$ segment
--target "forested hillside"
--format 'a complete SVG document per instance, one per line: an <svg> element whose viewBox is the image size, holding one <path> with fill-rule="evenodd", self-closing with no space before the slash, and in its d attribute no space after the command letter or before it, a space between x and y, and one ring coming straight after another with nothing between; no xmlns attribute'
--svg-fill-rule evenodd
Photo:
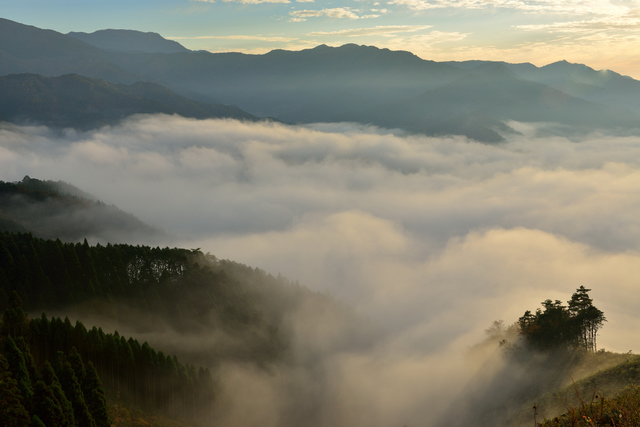
<svg viewBox="0 0 640 427"><path fill-rule="evenodd" d="M262 367L288 360L291 334L284 319L303 305L313 305L331 313L334 318L353 315L325 296L311 292L301 286L234 262L219 260L196 249L176 249L119 244L91 246L87 243L64 243L59 240L46 240L23 233L0 233L0 308L4 309L3 332L17 342L25 360L33 365L28 376L15 378L23 387L23 406L31 412L30 397L48 362L56 370L68 360L91 362L100 378L108 396L116 396L138 407L205 424L213 417L216 369L226 361ZM198 340L199 335L208 337L193 348L181 348L179 343L168 344L160 338L166 333ZM125 337L116 330L100 328L101 324L118 325L132 332L133 337ZM137 339L135 335L156 337L158 344ZM44 313L69 313L60 317L49 317ZM85 328L85 318L91 322Z"/></svg>
<svg viewBox="0 0 640 427"><path fill-rule="evenodd" d="M25 425L30 417L32 425L37 425L38 419L48 426L60 425L75 426L110 426L110 422L103 384L110 393L143 408L189 419L197 413L200 418L211 405L214 397L213 381L208 369L183 364L175 357L153 349L145 342L141 345L136 339L120 336L117 332L105 334L100 327L88 330L79 320L73 326L68 318L49 318L43 313L40 318L29 319L22 309L22 301L14 290L2 319L1 340L6 361L0 355L0 370L7 386L4 391L12 396L9 406L1 409L0 413L12 416L7 425Z"/></svg>
<svg viewBox="0 0 640 427"><path fill-rule="evenodd" d="M87 238L93 241L106 242L127 242L133 240L151 243L165 237L165 233L144 223L134 216L121 210L115 206L102 203L94 197L67 183L41 180L26 176L21 182L0 182L0 231L17 232L30 232L39 237L69 241L77 241Z"/></svg>

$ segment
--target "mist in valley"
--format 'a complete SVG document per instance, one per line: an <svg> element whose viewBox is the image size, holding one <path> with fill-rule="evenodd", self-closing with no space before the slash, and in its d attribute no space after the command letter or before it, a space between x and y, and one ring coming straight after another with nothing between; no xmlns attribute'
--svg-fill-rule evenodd
<svg viewBox="0 0 640 427"><path fill-rule="evenodd" d="M281 320L292 341L291 359L265 367L244 363L226 363L219 367L217 380L220 387L216 420L225 425L390 426L441 426L456 409L458 397L481 384L495 385L494 371L513 379L534 374L507 370L496 346L470 359L468 348L484 339L484 330L497 318L510 323L547 298L566 301L579 285L592 289L591 296L608 320L598 339L598 347L621 352L636 351L639 297L635 290L640 271L640 160L634 154L640 144L637 138L593 133L580 140L545 136L551 124L508 123L520 133L497 145L480 144L462 137L433 138L348 123L291 126L275 123L247 123L230 120L194 120L171 116L136 116L119 125L89 132L53 131L48 128L5 125L0 129L0 164L5 181L16 181L25 176L66 181L175 236L162 245L193 248L278 274L340 301L346 312L317 303L314 299L303 300ZM156 329L135 337L187 353L234 339L201 331L189 337L158 321ZM121 335L135 335L135 327L115 323ZM480 407L496 403L494 394L473 403ZM357 320L344 312L357 313Z"/></svg>

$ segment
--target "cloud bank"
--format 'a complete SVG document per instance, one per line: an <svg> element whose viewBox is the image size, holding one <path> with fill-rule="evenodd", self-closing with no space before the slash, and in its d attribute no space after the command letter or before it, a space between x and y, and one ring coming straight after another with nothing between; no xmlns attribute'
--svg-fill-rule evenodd
<svg viewBox="0 0 640 427"><path fill-rule="evenodd" d="M579 285L593 289L591 296L609 320L600 334L599 346L618 351L640 350L637 346L640 263L640 140L595 133L581 141L538 136L547 124L529 125L510 123L523 134L495 147L456 137L430 138L345 123L295 127L272 123L244 123L228 120L199 121L167 116L139 116L114 127L86 133L55 133L43 127L0 127L0 168L5 182L27 176L69 182L181 238L166 244L192 247L285 276L346 302L380 329L380 339L365 352L328 350L326 337L339 333L339 327L317 330L328 321L321 316L311 323L292 318L292 324L305 325L298 333L301 352L320 355L312 370L292 367L260 377L244 367L228 367L225 385L254 381L256 393L270 398L260 414L273 425L283 425L282 407L291 413L291 390L304 390L306 400L323 403L314 419L317 425L427 425L443 413L446 403L462 389L469 374L462 360L465 348L482 339L484 329L496 318L510 323L546 298L566 301ZM252 404L252 396L241 393L230 400L230 418ZM256 425L261 421L246 419L243 425Z"/></svg>

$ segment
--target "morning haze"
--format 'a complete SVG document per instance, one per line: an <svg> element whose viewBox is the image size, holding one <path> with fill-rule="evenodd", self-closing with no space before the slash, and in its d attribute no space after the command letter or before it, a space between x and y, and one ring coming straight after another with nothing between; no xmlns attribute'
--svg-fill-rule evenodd
<svg viewBox="0 0 640 427"><path fill-rule="evenodd" d="M79 28L65 34L0 18L0 241L0 302L7 313L18 313L16 294L33 321L4 315L2 333L4 355L20 353L35 366L25 375L8 365L22 388L19 399L30 421L45 416L35 393L38 375L50 362L62 378L63 360L76 360L70 345L98 367L113 424L130 425L125 412L170 418L150 422L200 426L462 426L530 426L534 402L539 406L538 422L567 412L579 422L598 415L564 389L577 380L576 393L601 393L612 401L625 384L640 385L636 376L640 262L639 193L640 82L620 74L562 60L545 66L481 60L434 62L407 52L357 44L321 45L256 54L192 51L151 32ZM42 312L86 324L50 358L37 339ZM597 346L587 348L575 332L587 321L569 300L581 285L606 317L598 326ZM523 315L528 309L539 318L556 313L555 325L569 325L558 342L533 342ZM349 9L323 13L336 19L373 19L402 7L414 10L455 6L439 2L392 2L386 12ZM120 351L115 367L107 356L110 346L94 354L78 336L92 337L92 326L103 328L105 341ZM307 11L288 15L299 20L321 18ZM204 10L221 6L208 2L186 2ZM148 366L165 367L164 376L147 374ZM557 391L567 406L548 397ZM606 410L630 416L625 407ZM144 341L163 355L143 350Z"/></svg>

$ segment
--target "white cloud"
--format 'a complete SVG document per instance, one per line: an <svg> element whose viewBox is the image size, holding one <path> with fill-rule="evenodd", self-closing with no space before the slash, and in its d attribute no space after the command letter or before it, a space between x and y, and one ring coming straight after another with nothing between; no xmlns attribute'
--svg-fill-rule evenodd
<svg viewBox="0 0 640 427"><path fill-rule="evenodd" d="M289 277L348 302L376 326L376 339L364 350L345 350L331 343L350 338L340 320L322 312L299 312L290 319L298 354L314 354L312 369L302 363L263 374L232 366L222 374L224 387L253 385L251 394L237 393L227 407L238 409L229 418L243 414L243 425L282 425L282 413L304 400L322 403L310 426L420 424L433 426L463 386L469 373L462 361L463 350L482 338L483 330L496 318L511 322L547 298L566 301L578 286L585 285L608 320L599 335L599 345L617 351L637 350L640 261L640 143L637 138L592 135L579 142L557 137L536 138L536 125L514 125L524 134L496 147L456 138L404 137L374 128L345 124L325 124L302 127L278 124L140 116L115 127L84 133L58 133L36 127L0 127L0 167L4 180L18 180L24 176L67 181L183 238L167 244L193 247ZM255 399L268 403L255 409Z"/></svg>
<svg viewBox="0 0 640 427"><path fill-rule="evenodd" d="M624 5L616 5L609 2L602 2L595 0L570 0L566 1L554 0L443 0L391 0L388 4L402 5L414 10L423 10L453 8L476 9L499 8L519 10L532 13L548 13L573 15L592 14L605 14L618 13L628 7Z"/></svg>
<svg viewBox="0 0 640 427"><path fill-rule="evenodd" d="M352 9L348 7L341 7L339 8L326 8L319 10L299 10L290 12L289 15L291 16L290 21L295 22L300 22L305 21L309 18L326 17L340 19L353 19L351 20L359 19L374 18L380 15L358 15L358 13L362 11L356 9Z"/></svg>
<svg viewBox="0 0 640 427"><path fill-rule="evenodd" d="M543 31L569 33L591 33L595 31L599 32L613 30L616 37L624 36L625 33L631 32L637 35L640 34L640 13L634 11L626 13L600 17L591 19L561 22L556 22L544 24L536 24L516 25L515 28L531 31Z"/></svg>

